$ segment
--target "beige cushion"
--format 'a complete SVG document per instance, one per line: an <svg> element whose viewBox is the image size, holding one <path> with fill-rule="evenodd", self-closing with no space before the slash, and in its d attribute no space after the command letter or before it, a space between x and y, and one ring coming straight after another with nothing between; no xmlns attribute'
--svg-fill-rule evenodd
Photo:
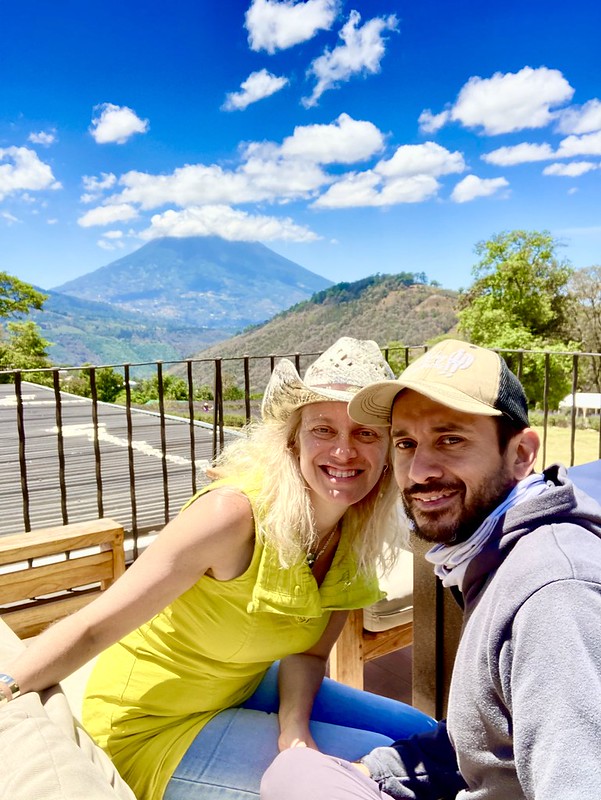
<svg viewBox="0 0 601 800"><path fill-rule="evenodd" d="M380 587L386 594L386 598L364 609L363 616L363 624L365 629L373 632L384 631L411 621L413 616L413 554L406 550L402 550L389 574L380 578Z"/></svg>
<svg viewBox="0 0 601 800"><path fill-rule="evenodd" d="M74 717L65 696L59 687L55 686L40 693L29 692L6 704L0 705L0 750L3 754L0 781L2 788L2 797L18 800L135 800L133 793L121 778L107 756L92 740ZM25 646L0 618L0 664L6 664Z"/></svg>

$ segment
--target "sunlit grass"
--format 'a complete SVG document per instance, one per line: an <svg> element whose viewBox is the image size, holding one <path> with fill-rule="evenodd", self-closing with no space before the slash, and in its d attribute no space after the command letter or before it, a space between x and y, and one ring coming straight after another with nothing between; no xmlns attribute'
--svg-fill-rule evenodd
<svg viewBox="0 0 601 800"><path fill-rule="evenodd" d="M543 428L533 426L541 438L541 451L536 465L539 470L558 461L566 466L571 466L571 432L569 428L549 427L547 432L546 453L543 465L542 458L542 444ZM574 465L582 464L599 458L599 432L591 429L576 430L575 439Z"/></svg>

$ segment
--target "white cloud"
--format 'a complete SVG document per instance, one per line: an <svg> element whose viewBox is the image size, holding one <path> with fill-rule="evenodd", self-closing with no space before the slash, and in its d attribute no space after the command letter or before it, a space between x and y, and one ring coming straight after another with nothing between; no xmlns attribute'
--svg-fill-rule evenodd
<svg viewBox="0 0 601 800"><path fill-rule="evenodd" d="M125 204L116 204L118 205L101 206L90 210L78 219L78 224L82 227L88 227L111 224L117 222L126 221L138 217L138 212L131 205Z"/></svg>
<svg viewBox="0 0 601 800"><path fill-rule="evenodd" d="M439 145L431 141L418 145L408 145L400 146L389 160L379 162L375 169L379 174L389 177L408 177L418 175L425 175L438 176L446 174L461 172L465 170L465 164L462 154L457 151L451 152Z"/></svg>
<svg viewBox="0 0 601 800"><path fill-rule="evenodd" d="M229 203L239 204L251 202L285 200L305 197L326 183L331 180L315 163L280 158L278 148L258 145L254 147L249 144L245 153L247 160L235 171L227 171L216 165L187 165L176 169L171 175L155 175L133 171L127 173L120 178L120 184L126 186L121 193L112 198L110 202L138 204L146 210L172 203L180 207Z"/></svg>
<svg viewBox="0 0 601 800"><path fill-rule="evenodd" d="M306 107L313 107L325 91L334 87L342 81L347 81L354 75L368 72L377 73L380 68L380 63L385 53L384 32L397 30L397 19L395 15L373 18L360 27L361 16L354 9L338 35L344 43L331 51L327 50L310 65L307 75L316 77L317 82L310 97L302 99Z"/></svg>
<svg viewBox="0 0 601 800"><path fill-rule="evenodd" d="M420 115L418 119L419 127L421 132L430 134L436 132L448 122L450 117L450 110L445 110L437 114L433 114L430 109L425 109Z"/></svg>
<svg viewBox="0 0 601 800"><path fill-rule="evenodd" d="M36 152L28 148L12 146L7 148L0 148L0 200L10 194L24 190L35 191L50 189L55 190L61 188L61 184L54 179L51 167L40 160Z"/></svg>
<svg viewBox="0 0 601 800"><path fill-rule="evenodd" d="M116 176L112 173L106 173L102 172L100 177L92 176L82 176L82 185L88 190L80 196L80 202L87 204L97 201L102 193L110 189L116 184L117 180Z"/></svg>
<svg viewBox="0 0 601 800"><path fill-rule="evenodd" d="M546 143L539 144L526 142L513 146L502 147L481 156L482 160L488 163L500 166L510 166L519 164L551 159L555 157L555 153L550 145Z"/></svg>
<svg viewBox="0 0 601 800"><path fill-rule="evenodd" d="M0 211L0 219L3 219L9 226L20 221L18 218L9 212L5 211Z"/></svg>
<svg viewBox="0 0 601 800"><path fill-rule="evenodd" d="M248 143L239 149L239 165L234 169L225 169L219 165L187 164L168 174L158 175L134 171L127 172L115 182L112 173L85 179L85 185L92 189L104 186L117 189L99 207L93 209L79 219L79 225L90 226L133 218L137 210L168 209L153 218L154 222L144 235L194 235L181 233L167 234L170 230L199 232L203 235L213 232L231 238L245 238L249 228L262 230L254 239L298 237L302 240L315 235L305 228L291 227L291 221L262 216L255 217L232 211L232 206L262 202L283 204L295 200L310 200L315 208L339 208L357 206L389 206L398 204L423 202L436 194L440 187L437 177L464 171L466 167L462 153L450 151L433 142L399 147L390 159L381 159L372 169L347 174L327 173L326 165L347 165L370 159L383 152L386 142L384 134L370 121L354 119L344 112L333 123L298 126L280 144L268 141Z"/></svg>
<svg viewBox="0 0 601 800"><path fill-rule="evenodd" d="M296 127L292 136L285 138L281 146L281 154L285 157L305 159L321 164L336 163L348 164L369 158L384 148L384 137L377 127L368 121L355 120L343 112L333 124L319 124Z"/></svg>
<svg viewBox="0 0 601 800"><path fill-rule="evenodd" d="M587 134L580 136L572 135L561 141L558 149L555 155L558 158L568 158L576 156L601 156L601 131L593 133Z"/></svg>
<svg viewBox="0 0 601 800"><path fill-rule="evenodd" d="M285 49L310 39L320 30L330 30L339 8L339 0L306 0L302 3L291 0L253 0L245 16L245 26L249 33L248 40L252 51L264 50L271 54L280 49Z"/></svg>
<svg viewBox="0 0 601 800"><path fill-rule="evenodd" d="M456 102L452 108L435 115L428 108L419 117L423 130L430 132L437 130L448 121L457 121L469 128L481 126L486 134L491 135L513 132L529 128L541 128L549 124L560 112L551 110L569 101L573 95L574 90L559 71L545 67L534 69L528 66L516 73L495 73L491 78L471 77L461 89Z"/></svg>
<svg viewBox="0 0 601 800"><path fill-rule="evenodd" d="M222 205L193 207L178 211L170 210L152 217L150 227L141 233L141 238L146 239L168 236L177 237L217 235L229 240L244 241L265 241L282 240L302 242L313 241L319 238L316 234L306 227L297 225L289 218L280 218L251 214Z"/></svg>
<svg viewBox="0 0 601 800"><path fill-rule="evenodd" d="M118 249L122 249L126 246L123 242L104 239L97 240L97 245L101 248L107 251L113 251Z"/></svg>
<svg viewBox="0 0 601 800"><path fill-rule="evenodd" d="M278 77L272 74L265 69L251 73L246 80L241 83L241 87L242 91L229 93L222 107L225 111L243 110L249 105L272 95L280 90L289 83L288 79L284 77Z"/></svg>
<svg viewBox="0 0 601 800"><path fill-rule="evenodd" d="M239 176L244 178L247 193L253 193L256 199L284 202L293 199L308 197L324 185L329 184L332 179L315 163L307 160L291 159L279 156L263 158L258 154L249 158L239 169ZM233 196L228 202L238 203L237 197Z"/></svg>
<svg viewBox="0 0 601 800"><path fill-rule="evenodd" d="M492 179L483 179L471 174L462 179L454 188L450 198L455 202L460 203L467 202L479 197L484 197L492 195L501 189L509 185L507 180L503 177Z"/></svg>
<svg viewBox="0 0 601 800"><path fill-rule="evenodd" d="M577 177L600 167L599 163L585 162L573 162L566 164L555 163L548 166L543 170L543 175L548 175L572 177Z"/></svg>
<svg viewBox="0 0 601 800"><path fill-rule="evenodd" d="M59 220L56 218L50 218L46 220L46 221L48 225L54 225L58 224Z"/></svg>
<svg viewBox="0 0 601 800"><path fill-rule="evenodd" d="M28 137L28 141L37 144L48 146L56 141L56 136L54 132L47 132L41 131L37 133L32 132Z"/></svg>
<svg viewBox="0 0 601 800"><path fill-rule="evenodd" d="M558 120L558 129L561 133L572 134L583 134L590 133L601 130L601 101L595 98L589 101L582 106L571 106L560 113Z"/></svg>
<svg viewBox="0 0 601 800"><path fill-rule="evenodd" d="M110 239L121 239L124 235L122 231L118 230L110 230L105 232L101 235L105 238Z"/></svg>
<svg viewBox="0 0 601 800"><path fill-rule="evenodd" d="M359 173L349 173L334 184L313 203L313 207L321 208L376 207L384 207L404 203L415 203L422 202L435 195L440 186L434 177L427 175L417 175L406 177L396 177L391 180L383 180L382 176L371 170Z"/></svg>
<svg viewBox="0 0 601 800"><path fill-rule="evenodd" d="M82 179L82 183L85 189L89 192L101 192L111 188L115 185L117 179L113 173L108 173L102 172L100 177L83 175Z"/></svg>
<svg viewBox="0 0 601 800"><path fill-rule="evenodd" d="M279 145L273 142L251 142L240 150L241 164L234 170L227 170L218 165L191 164L176 169L169 175L156 175L135 171L126 172L118 181L123 190L109 198L111 203L123 203L139 205L144 209L153 209L170 203L183 208L198 205L238 204L254 202L282 202L310 197L335 179L321 169L320 164L347 164L367 159L383 149L385 137L371 122L351 119L348 114L341 114L333 123L326 125L299 126Z"/></svg>
<svg viewBox="0 0 601 800"><path fill-rule="evenodd" d="M120 106L110 103L104 103L96 106L94 110L100 114L93 118L90 132L98 144L113 143L123 144L133 135L137 133L146 133L149 126L148 120L141 120L133 110L125 106Z"/></svg>

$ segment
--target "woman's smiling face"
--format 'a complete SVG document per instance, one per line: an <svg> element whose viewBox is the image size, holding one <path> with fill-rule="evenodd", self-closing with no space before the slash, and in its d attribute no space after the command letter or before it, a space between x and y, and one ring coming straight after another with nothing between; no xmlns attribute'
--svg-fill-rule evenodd
<svg viewBox="0 0 601 800"><path fill-rule="evenodd" d="M346 403L325 401L304 406L302 410L296 440L296 451L298 455L301 474L309 487L314 507L320 498L347 508L365 498L377 483L387 462L389 439L388 429L384 427L370 427L358 424L348 416Z"/></svg>

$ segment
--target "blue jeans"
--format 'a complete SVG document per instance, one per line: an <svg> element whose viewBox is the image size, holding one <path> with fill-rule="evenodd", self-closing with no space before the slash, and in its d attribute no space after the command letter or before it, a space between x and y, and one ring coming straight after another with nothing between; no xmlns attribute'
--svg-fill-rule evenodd
<svg viewBox="0 0 601 800"><path fill-rule="evenodd" d="M168 784L163 800L257 800L262 775L278 753L277 741L279 733L278 717L277 663L268 672L256 691L243 706L225 710L212 719L201 731L184 756ZM436 724L434 720L414 708L398 701L354 689L326 678L315 700L310 728L317 745L322 752L352 761L357 759L376 747L390 745L393 741L433 728Z"/></svg>

